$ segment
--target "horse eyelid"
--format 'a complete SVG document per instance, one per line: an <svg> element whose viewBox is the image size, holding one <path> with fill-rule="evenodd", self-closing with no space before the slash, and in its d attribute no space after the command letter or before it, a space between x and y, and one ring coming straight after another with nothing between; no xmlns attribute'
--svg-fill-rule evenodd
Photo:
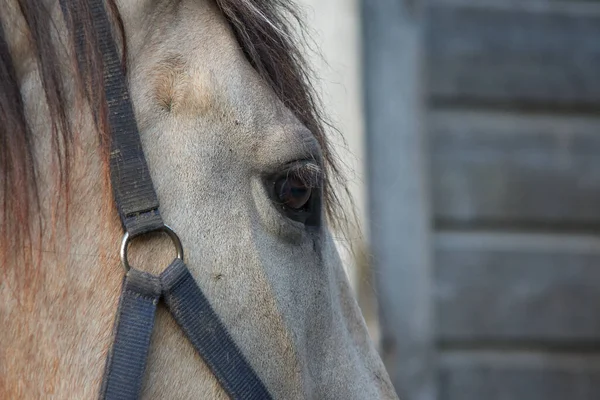
<svg viewBox="0 0 600 400"><path fill-rule="evenodd" d="M323 172L322 167L312 161L301 161L288 167L285 173L288 176L292 175L297 178L301 180L303 184L310 188L314 188L319 189L323 186Z"/></svg>

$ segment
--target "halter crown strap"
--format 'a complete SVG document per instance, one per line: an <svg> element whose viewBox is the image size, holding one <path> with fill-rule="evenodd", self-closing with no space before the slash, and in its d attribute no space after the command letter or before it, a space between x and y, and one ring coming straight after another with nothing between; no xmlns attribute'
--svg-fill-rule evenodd
<svg viewBox="0 0 600 400"><path fill-rule="evenodd" d="M102 0L88 0L88 5L104 68L104 85L108 106L108 116L111 132L110 174L114 197L126 234L124 240L123 262L127 270L124 280L113 331L114 341L107 358L100 396L102 400L137 399L140 395L157 305L162 296L165 300L166 306L196 350L206 363L231 399L272 399L268 391L238 348L183 262L183 251L179 244L178 257L159 277L127 267L126 248L129 238L153 231L167 231L176 244L180 241L171 230L164 225L158 209L159 205L144 155L123 69L111 31L111 25ZM77 52L85 51L86 36L80 22L67 18L73 25ZM66 17L72 10L69 0L60 0L62 10Z"/></svg>

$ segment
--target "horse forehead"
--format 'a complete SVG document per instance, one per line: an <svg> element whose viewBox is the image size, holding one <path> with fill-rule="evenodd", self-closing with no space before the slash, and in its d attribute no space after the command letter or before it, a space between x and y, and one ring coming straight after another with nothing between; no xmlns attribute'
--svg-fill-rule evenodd
<svg viewBox="0 0 600 400"><path fill-rule="evenodd" d="M185 11L175 10L158 15L153 19L154 23L145 27L149 33L142 35L150 39L134 42L139 48L130 49L136 54L132 71L133 94L138 114L140 129L171 121L163 126L167 129L176 128L186 136L183 140L200 140L207 146L211 138L222 145L238 151L246 158L261 166L283 160L294 159L297 152L299 158L307 156L320 158L320 150L315 138L280 101L247 60L229 26L218 9L205 2L200 1L184 7ZM182 130L186 125L192 129Z"/></svg>
<svg viewBox="0 0 600 400"><path fill-rule="evenodd" d="M134 11L129 10L123 21L132 25L127 28L132 89L136 106L139 110L142 128L147 116L149 123L154 123L158 117L167 117L181 121L200 119L208 123L233 126L231 130L240 133L239 125L256 128L254 134L264 132L257 129L259 120L263 125L278 121L282 122L280 106L272 93L246 59L231 29L219 10L208 1L184 2L177 8L163 9L159 7L147 12L146 20L151 22L140 25ZM143 33L133 32L134 28L140 29Z"/></svg>
<svg viewBox="0 0 600 400"><path fill-rule="evenodd" d="M235 84L237 80L229 78L230 84L223 85L222 79L216 79L216 73L234 75L239 64L235 52L235 41L220 13L206 1L187 2L183 1L178 3L178 7L172 6L167 8L159 6L143 7L126 6L123 18L128 34L128 51L132 65L133 82L151 89L140 94L148 101L153 101L161 113L167 113L173 116L186 116L203 115L218 107L227 108L224 101L227 88ZM139 6L145 2L137 2Z"/></svg>
<svg viewBox="0 0 600 400"><path fill-rule="evenodd" d="M179 53L169 53L159 60L150 69L149 73L152 90L151 100L164 112L176 117L184 117L205 116L210 112L217 112L225 108L225 99L215 80L211 78L211 73L205 69L197 68L190 64L184 55Z"/></svg>

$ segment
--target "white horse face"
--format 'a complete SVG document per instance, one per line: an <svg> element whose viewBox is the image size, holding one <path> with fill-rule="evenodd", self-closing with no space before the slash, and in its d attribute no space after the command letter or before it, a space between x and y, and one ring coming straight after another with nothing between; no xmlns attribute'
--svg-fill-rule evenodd
<svg viewBox="0 0 600 400"><path fill-rule="evenodd" d="M395 396L381 362L369 339L360 312L352 295L333 243L324 223L321 187L322 153L317 140L286 108L248 62L227 23L212 2L194 0L167 7L132 7L124 16L126 33L136 32L129 45L132 94L147 158L159 196L164 219L175 228L184 240L189 268L247 358L277 398L324 398L357 399L391 398ZM157 328L159 339L149 360L148 392L157 393L213 378L189 351L174 351L168 344L177 329L164 318ZM165 365L187 365L166 375Z"/></svg>
<svg viewBox="0 0 600 400"><path fill-rule="evenodd" d="M371 342L325 222L323 186L326 155L315 135L298 120L249 62L228 21L217 4L209 0L123 0L118 3L126 37L129 86L144 149L165 222L177 232L184 244L187 266L244 355L276 399L363 399L397 398L383 365ZM55 242L44 263L57 272L47 278L29 307L29 314L14 312L6 302L0 316L11 324L5 338L16 361L5 377L29 376L28 382L46 382L37 392L24 386L9 393L42 393L49 384L58 398L63 393L87 399L100 380L119 288L118 259L99 257L90 262L89 255L116 248L120 228L113 212L109 220L94 211L102 208L97 180L102 170L97 138L81 138L82 154L76 154L69 235L74 239ZM142 398L227 398L220 386L169 315L159 307ZM16 67L23 77L22 93L29 113L35 120L36 158L50 152L51 144L44 139L47 126L40 104L42 86L37 78L27 76L27 56ZM172 256L162 242L149 251L154 264L167 266ZM13 51L21 39L18 23L2 19ZM21 331L35 327L37 351L29 358ZM238 2L260 17L255 0L218 0L220 6ZM50 193L53 181L50 168L40 175L41 190ZM142 258L132 249L131 264L144 270ZM60 31L60 8L51 4ZM8 286L0 285L2 297L9 297ZM42 201L42 210L52 210L52 204ZM149 250L142 241L133 245ZM84 385L95 386L88 390L76 389ZM110 226L108 237L99 234ZM58 365L50 372L46 365ZM72 118L81 118L78 110Z"/></svg>

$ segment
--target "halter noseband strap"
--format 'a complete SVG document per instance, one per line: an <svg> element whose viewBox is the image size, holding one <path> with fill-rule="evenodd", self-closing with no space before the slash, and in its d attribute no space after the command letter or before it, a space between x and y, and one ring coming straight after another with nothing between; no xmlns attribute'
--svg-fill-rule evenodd
<svg viewBox="0 0 600 400"><path fill-rule="evenodd" d="M110 174L114 197L125 232L121 253L126 271L113 331L114 341L108 355L100 396L102 400L137 399L141 391L157 304L162 297L167 308L229 396L233 399L271 399L270 394L237 347L222 323L183 262L183 250L176 234L164 224L159 212L159 202L150 177L128 91L126 79L111 31L111 25L102 0L90 0L88 4L104 67L104 85L108 106L108 115L111 132ZM156 231L166 231L174 242L179 255L159 277L129 267L126 253L129 240L139 235ZM73 20L77 52L85 52L85 38L81 24ZM60 0L62 11L67 14L73 5L67 0Z"/></svg>

